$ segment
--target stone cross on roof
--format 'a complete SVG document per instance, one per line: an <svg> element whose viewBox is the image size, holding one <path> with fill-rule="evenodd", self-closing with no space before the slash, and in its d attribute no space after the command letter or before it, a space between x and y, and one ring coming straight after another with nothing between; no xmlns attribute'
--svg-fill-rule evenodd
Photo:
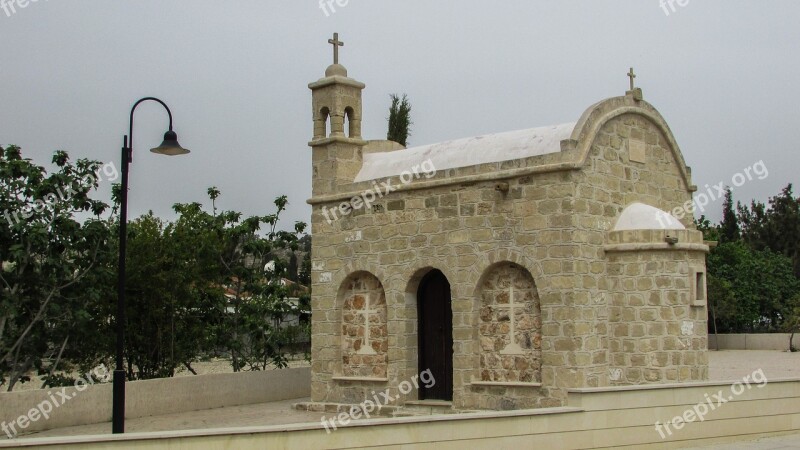
<svg viewBox="0 0 800 450"><path fill-rule="evenodd" d="M344 42L340 41L339 42L339 37L338 33L334 33L333 39L328 39L328 43L333 45L334 57L334 64L338 64L339 62L339 47L344 46Z"/></svg>
<svg viewBox="0 0 800 450"><path fill-rule="evenodd" d="M634 72L634 70L631 66L629 73L627 74L630 79L630 89L632 92L635 88L635 84L634 79L637 77Z"/></svg>

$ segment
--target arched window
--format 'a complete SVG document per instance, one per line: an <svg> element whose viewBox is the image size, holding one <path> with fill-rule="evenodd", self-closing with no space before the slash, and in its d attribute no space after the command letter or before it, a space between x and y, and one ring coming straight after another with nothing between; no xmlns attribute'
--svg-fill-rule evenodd
<svg viewBox="0 0 800 450"><path fill-rule="evenodd" d="M348 137L352 137L352 131L351 126L353 118L354 111L352 107L346 107L345 110L345 115L344 119L345 121L344 125L345 135Z"/></svg>
<svg viewBox="0 0 800 450"><path fill-rule="evenodd" d="M377 277L367 272L358 272L349 276L342 284L339 295L342 307L342 375L354 377L370 377L383 378L387 377L388 349L387 307L384 289Z"/></svg>
<svg viewBox="0 0 800 450"><path fill-rule="evenodd" d="M331 128L330 121L330 111L328 107L323 107L320 112L320 119L319 119L322 123L324 127L323 133L322 137L329 137Z"/></svg>
<svg viewBox="0 0 800 450"><path fill-rule="evenodd" d="M490 267L481 279L478 289L480 299L478 335L480 350L480 381L509 382L541 382L541 310L539 297L533 277L525 268L510 262L501 262Z"/></svg>

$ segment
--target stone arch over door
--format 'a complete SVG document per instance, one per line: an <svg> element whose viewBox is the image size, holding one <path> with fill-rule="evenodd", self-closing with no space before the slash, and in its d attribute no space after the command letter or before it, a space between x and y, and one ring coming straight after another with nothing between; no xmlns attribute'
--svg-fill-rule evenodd
<svg viewBox="0 0 800 450"><path fill-rule="evenodd" d="M476 331L479 353L479 381L504 382L525 382L532 383L541 382L541 306L537 288L533 277L527 269L515 263L505 261L491 265L481 278L477 288L478 314Z"/></svg>
<svg viewBox="0 0 800 450"><path fill-rule="evenodd" d="M387 378L388 365L388 347L387 306L385 290L379 279L370 272L360 271L351 274L344 280L339 291L339 303L341 307L341 335L342 375L346 377Z"/></svg>

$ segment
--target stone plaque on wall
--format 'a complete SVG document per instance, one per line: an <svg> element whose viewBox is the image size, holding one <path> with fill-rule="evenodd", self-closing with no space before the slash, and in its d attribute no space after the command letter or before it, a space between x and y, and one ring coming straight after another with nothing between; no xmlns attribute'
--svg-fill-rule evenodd
<svg viewBox="0 0 800 450"><path fill-rule="evenodd" d="M629 139L629 158L631 162L646 163L646 144L644 141L633 139Z"/></svg>

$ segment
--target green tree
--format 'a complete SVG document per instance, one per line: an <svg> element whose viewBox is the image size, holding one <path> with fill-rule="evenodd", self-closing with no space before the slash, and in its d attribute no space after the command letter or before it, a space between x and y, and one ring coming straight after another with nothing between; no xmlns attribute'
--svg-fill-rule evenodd
<svg viewBox="0 0 800 450"><path fill-rule="evenodd" d="M52 375L70 343L77 344L91 337L86 334L95 329L83 327L108 318L94 318L91 310L99 302L106 301L104 287L85 282L89 273L100 263L113 260L110 252L111 232L108 220L101 217L109 206L89 196L98 185L100 162L82 159L72 163L64 150L55 152L51 162L57 170L49 174L46 169L23 157L18 147L10 146L4 149L0 147L0 209L4 217L0 221L0 335L0 385L6 384L10 392L16 383L28 381L27 373L34 369ZM92 282L110 274L101 270ZM82 223L76 215L89 215Z"/></svg>
<svg viewBox="0 0 800 450"><path fill-rule="evenodd" d="M388 126L387 139L399 143L404 146L407 146L407 140L410 135L410 128L413 123L410 118L411 105L405 93L400 97L395 94L391 94L391 101L390 112L388 120Z"/></svg>
<svg viewBox="0 0 800 450"><path fill-rule="evenodd" d="M298 273L299 269L298 264L298 259L296 253L292 252L290 255L287 270L287 278L294 282L298 282Z"/></svg>
<svg viewBox="0 0 800 450"><path fill-rule="evenodd" d="M780 331L784 326L783 322L788 315L788 308L800 288L800 283L792 272L791 262L787 257L769 250L753 250L741 242L722 243L713 250L707 260L709 298L712 310L712 317L719 326L719 332L771 332Z"/></svg>
<svg viewBox="0 0 800 450"><path fill-rule="evenodd" d="M302 263L299 270L298 277L298 282L306 287L311 288L311 250L312 240L311 235L305 235L300 240L300 245L303 253Z"/></svg>
<svg viewBox="0 0 800 450"><path fill-rule="evenodd" d="M800 332L800 295L795 297L789 308L787 308L787 315L785 325L785 331L790 334L789 341L789 352L795 352L800 351L793 343L795 334Z"/></svg>
<svg viewBox="0 0 800 450"><path fill-rule="evenodd" d="M800 198L794 198L791 184L788 184L777 196L769 198L769 207L759 202L753 201L749 208L739 205L738 210L743 239L751 247L757 250L770 249L789 257L792 261L795 275L800 277Z"/></svg>
<svg viewBox="0 0 800 450"><path fill-rule="evenodd" d="M293 231L282 231L278 229L280 215L289 203L284 195L275 200L276 212L267 216L251 217L242 221L240 213L224 212L218 216L217 231L226 245L219 257L224 269L222 283L227 288L228 302L227 312L217 334L230 354L234 371L247 370L264 370L270 365L285 367L287 363L286 353L296 338L297 327L286 326L283 322L286 315L298 313L297 307L288 301L291 287L284 283L283 278L286 273L287 262L278 255L298 251L299 237L307 226L301 222L296 222ZM273 268L265 270L268 263L274 264ZM265 235L260 237L263 226Z"/></svg>
<svg viewBox="0 0 800 450"><path fill-rule="evenodd" d="M713 241L718 242L720 239L720 226L718 225L711 224L709 220L703 215L698 219L694 219L697 230L703 232L703 239L709 241Z"/></svg>
<svg viewBox="0 0 800 450"><path fill-rule="evenodd" d="M279 214L286 208L286 196L275 201L278 210L275 214L245 218L239 212L213 210L210 214L198 203L174 205L179 217L174 223L167 223L149 214L131 223L129 238L128 318L126 349L129 378L171 377L180 365L193 372L191 364L205 354L220 352L230 354L234 370L264 370L268 365L285 366L286 354L298 329L284 326L283 319L297 308L287 301L289 287L284 285L283 278L286 274L286 261L273 255L288 254L297 249L298 236L306 226L299 222L293 231L277 230ZM212 201L220 197L220 192L213 187L207 192ZM268 261L275 261L275 270L264 271Z"/></svg>
<svg viewBox="0 0 800 450"><path fill-rule="evenodd" d="M191 364L213 346L206 332L218 315L224 313L224 298L222 288L215 280L219 278L220 268L216 260L219 250L218 236L213 227L214 218L202 211L198 203L174 205L179 217L174 223L167 223L149 213L129 223L128 246L128 273L126 285L126 311L127 315L125 347L128 377L132 379L147 379L173 376L177 367L184 366L192 372Z"/></svg>
<svg viewBox="0 0 800 450"><path fill-rule="evenodd" d="M741 238L738 220L733 203L731 188L727 187L725 193L725 197L723 205L723 219L719 226L720 232L719 239L720 243L733 242L739 241Z"/></svg>

